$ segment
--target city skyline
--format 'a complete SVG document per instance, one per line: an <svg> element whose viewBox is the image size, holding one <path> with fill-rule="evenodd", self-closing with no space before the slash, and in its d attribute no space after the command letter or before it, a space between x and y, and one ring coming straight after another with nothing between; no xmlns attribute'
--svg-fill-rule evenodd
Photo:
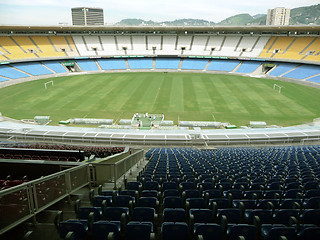
<svg viewBox="0 0 320 240"><path fill-rule="evenodd" d="M105 22L109 24L113 24L127 18L137 18L145 20L160 21L169 21L186 18L202 19L214 22L218 22L236 14L247 13L251 15L260 14L267 14L268 9L277 7L294 8L319 4L319 0L307 0L303 1L297 0L284 0L280 2L276 0L270 0L266 2L247 0L238 1L232 0L223 2L210 0L200 0L196 1L184 0L178 0L174 1L164 0L160 2L143 0L129 1L131 0L71 0L67 1L57 0L36 0L32 1L18 0L0 0L0 25L47 25L72 24L71 15L71 8L76 7L98 7L104 9Z"/></svg>

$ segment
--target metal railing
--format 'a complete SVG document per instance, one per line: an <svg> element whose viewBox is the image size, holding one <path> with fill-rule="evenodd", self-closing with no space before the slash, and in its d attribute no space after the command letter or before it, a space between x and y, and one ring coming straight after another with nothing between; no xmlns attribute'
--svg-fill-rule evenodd
<svg viewBox="0 0 320 240"><path fill-rule="evenodd" d="M117 189L117 180L119 179L125 174L136 164L141 160L144 158L144 150L140 150L118 161L112 161L108 160L102 161L98 163L92 163L91 176L92 184L97 186L98 185L106 182L114 184L114 188Z"/></svg>
<svg viewBox="0 0 320 240"><path fill-rule="evenodd" d="M89 164L84 164L41 178L4 190L0 191L0 235L11 229L21 223L33 217L38 213L66 197L75 191L89 184Z"/></svg>

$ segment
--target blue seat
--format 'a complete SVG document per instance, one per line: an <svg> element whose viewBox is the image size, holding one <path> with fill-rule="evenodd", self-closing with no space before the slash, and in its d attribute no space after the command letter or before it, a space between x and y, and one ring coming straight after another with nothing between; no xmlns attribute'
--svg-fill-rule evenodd
<svg viewBox="0 0 320 240"><path fill-rule="evenodd" d="M165 208L163 211L163 222L185 222L187 221L186 217L186 213L184 209L180 208L174 208L176 209L169 208Z"/></svg>
<svg viewBox="0 0 320 240"><path fill-rule="evenodd" d="M209 189L214 189L214 187L215 187L213 182L203 182L198 184L198 189L202 191L211 190Z"/></svg>
<svg viewBox="0 0 320 240"><path fill-rule="evenodd" d="M234 208L239 208L240 206L245 209L253 209L257 208L257 200L249 199L236 199L234 200L233 200L232 204Z"/></svg>
<svg viewBox="0 0 320 240"><path fill-rule="evenodd" d="M200 190L194 189L188 189L182 192L182 199L185 200L188 198L199 198L200 196Z"/></svg>
<svg viewBox="0 0 320 240"><path fill-rule="evenodd" d="M94 223L93 224L92 229L92 233L94 240L103 240L107 239L108 235L111 233L113 233L115 238L118 238L119 234L119 230L117 224L113 223L109 221L99 221Z"/></svg>
<svg viewBox="0 0 320 240"><path fill-rule="evenodd" d="M105 220L112 222L116 224L119 230L119 232L123 229L128 220L129 214L129 210L128 208L120 207L107 207L105 210L104 214Z"/></svg>
<svg viewBox="0 0 320 240"><path fill-rule="evenodd" d="M135 202L135 198L131 196L127 195L119 195L114 198L114 202L113 205L117 207L123 207L132 208L134 206Z"/></svg>
<svg viewBox="0 0 320 240"><path fill-rule="evenodd" d="M156 197L140 197L138 200L138 204L136 204L140 207L150 207L156 209L154 210L158 210L159 206L159 202Z"/></svg>
<svg viewBox="0 0 320 240"><path fill-rule="evenodd" d="M301 209L282 209L278 210L275 210L273 218L273 222L277 224L283 224L287 226L289 225L290 217L292 217L292 216L299 220L300 210Z"/></svg>
<svg viewBox="0 0 320 240"><path fill-rule="evenodd" d="M206 190L203 192L203 196L207 196L208 199L221 198L222 198L222 193L223 193L221 189L209 189L211 190Z"/></svg>
<svg viewBox="0 0 320 240"><path fill-rule="evenodd" d="M182 182L179 184L179 188L181 192L182 192L188 189L195 189L195 183L193 182Z"/></svg>
<svg viewBox="0 0 320 240"><path fill-rule="evenodd" d="M287 227L283 225L270 225L270 226L262 228L261 233L264 240L269 240L280 239L281 235L282 236L286 237L287 240L295 240L296 238L296 233L295 228L291 227Z"/></svg>
<svg viewBox="0 0 320 240"><path fill-rule="evenodd" d="M189 214L190 224L194 225L194 226L199 224L202 223L215 223L216 219L216 216L215 216L213 211L209 209L190 209Z"/></svg>
<svg viewBox="0 0 320 240"><path fill-rule="evenodd" d="M164 222L161 227L161 235L163 240L178 240L176 239L183 240L188 240L189 238L189 229L187 224L183 222L179 222L175 223L171 222Z"/></svg>
<svg viewBox="0 0 320 240"><path fill-rule="evenodd" d="M143 190L141 194L141 197L156 197L158 200L159 196L159 192L155 190Z"/></svg>
<svg viewBox="0 0 320 240"><path fill-rule="evenodd" d="M70 232L73 232L74 234L74 239L76 240L80 240L84 239L87 235L88 231L88 227L85 223L78 220L68 220L64 222L60 222L59 227L59 234L61 239L65 239L66 235Z"/></svg>
<svg viewBox="0 0 320 240"><path fill-rule="evenodd" d="M155 239L155 237L153 233L153 227L151 222L151 224L148 222L130 222L126 225L126 229L125 231L127 240L148 240Z"/></svg>
<svg viewBox="0 0 320 240"><path fill-rule="evenodd" d="M311 228L306 228L301 231L297 234L297 239L300 240L319 240L320 238L320 227L309 227Z"/></svg>
<svg viewBox="0 0 320 240"><path fill-rule="evenodd" d="M126 187L127 190L131 190L140 191L142 190L142 186L141 182L135 182L131 181L133 182L127 182L125 187Z"/></svg>
<svg viewBox="0 0 320 240"><path fill-rule="evenodd" d="M159 183L156 181L146 181L143 186L143 190L154 190L159 191L160 187Z"/></svg>
<svg viewBox="0 0 320 240"><path fill-rule="evenodd" d="M79 207L77 211L77 215L78 219L83 219L87 220L89 218L89 214L92 213L93 213L93 221L99 221L101 218L102 213L101 208L97 207Z"/></svg>
<svg viewBox="0 0 320 240"><path fill-rule="evenodd" d="M224 233L221 226L217 224L211 223L207 223L209 224L199 224L195 230L194 233L195 236L199 236L200 235L202 236L204 240L220 239L224 239Z"/></svg>
<svg viewBox="0 0 320 240"><path fill-rule="evenodd" d="M259 224L272 224L273 222L273 213L271 209L247 209L246 211L245 209L245 214L244 214L246 222L249 224L253 224L256 220L257 222L258 220Z"/></svg>
<svg viewBox="0 0 320 240"><path fill-rule="evenodd" d="M242 224L235 224L237 225L232 225L229 229L228 227L227 235L229 240L238 240L239 238L239 236L243 236L245 239L246 240L256 240L258 237L258 231L256 227L252 225Z"/></svg>
<svg viewBox="0 0 320 240"><path fill-rule="evenodd" d="M163 207L166 208L181 208L185 207L183 205L182 199L181 197L169 196L170 197L165 197L163 201Z"/></svg>
<svg viewBox="0 0 320 240"><path fill-rule="evenodd" d="M223 223L222 218L225 217L226 217L227 223L229 223L238 224L243 222L243 212L239 209L219 209L217 213L217 217L221 223L222 221Z"/></svg>
<svg viewBox="0 0 320 240"><path fill-rule="evenodd" d="M187 211L191 209L203 209L208 208L208 202L203 198L187 198L186 201L186 205L185 207Z"/></svg>
<svg viewBox="0 0 320 240"><path fill-rule="evenodd" d="M233 189L225 191L223 193L225 197L233 199L242 199L244 196L244 194L242 190L238 189Z"/></svg>
<svg viewBox="0 0 320 240"><path fill-rule="evenodd" d="M164 191L169 189L173 189L178 190L178 187L176 182L163 182L162 185L162 190Z"/></svg>
<svg viewBox="0 0 320 240"><path fill-rule="evenodd" d="M154 223L156 219L156 213L154 208L146 207L136 207L133 209L132 216L132 221L145 222L150 222Z"/></svg>
<svg viewBox="0 0 320 240"><path fill-rule="evenodd" d="M232 206L231 204L231 200L230 199L220 198L215 198L213 199L209 199L209 208L214 209L212 208L221 209L231 208Z"/></svg>
<svg viewBox="0 0 320 240"><path fill-rule="evenodd" d="M134 190L123 190L119 192L119 195L125 195L130 196L136 199L138 196L138 191Z"/></svg>
<svg viewBox="0 0 320 240"><path fill-rule="evenodd" d="M105 201L107 207L110 206L112 206L112 196L97 195L99 196L94 196L94 198L92 200L92 205L95 207L100 207L102 206L102 202Z"/></svg>
<svg viewBox="0 0 320 240"><path fill-rule="evenodd" d="M316 196L318 197L312 197L308 199L307 198L303 204L303 208L306 209L320 209L320 196Z"/></svg>
<svg viewBox="0 0 320 240"><path fill-rule="evenodd" d="M163 191L163 196L162 196L163 198L171 196L180 197L180 192L176 189L167 189Z"/></svg>

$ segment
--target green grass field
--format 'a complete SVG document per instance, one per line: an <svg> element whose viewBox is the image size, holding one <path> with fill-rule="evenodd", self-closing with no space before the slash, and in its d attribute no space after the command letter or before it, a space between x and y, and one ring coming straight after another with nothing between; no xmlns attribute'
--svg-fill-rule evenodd
<svg viewBox="0 0 320 240"><path fill-rule="evenodd" d="M273 124L285 126L310 122L315 118L320 117L320 90L292 83L275 81L276 80L253 78L230 75L184 73L149 73L118 73L87 75L80 75L68 77L62 77L28 82L0 89L0 111L5 116L17 119L33 118L37 115L48 115L53 120L52 124L58 124L58 120L66 120L70 118L111 118L117 121L123 118L131 118L135 112L161 113L165 114L165 119L174 120L175 124L179 120L191 120L229 122L238 125L248 125L249 121L266 121L269 126ZM273 90L274 82L283 87L281 94ZM44 83L51 80L55 81L53 87L44 88Z"/></svg>

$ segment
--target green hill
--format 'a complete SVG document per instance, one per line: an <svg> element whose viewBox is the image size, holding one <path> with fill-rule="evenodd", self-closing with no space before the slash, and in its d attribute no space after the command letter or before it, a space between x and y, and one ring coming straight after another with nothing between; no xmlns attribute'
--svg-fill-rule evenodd
<svg viewBox="0 0 320 240"><path fill-rule="evenodd" d="M290 25L307 25L311 24L320 25L320 4L311 6L296 8L291 10L290 19Z"/></svg>
<svg viewBox="0 0 320 240"><path fill-rule="evenodd" d="M232 26L262 25L266 25L266 14L259 14L252 16L248 13L244 13L233 16L227 18L218 23L215 23L211 21L200 19L179 19L172 21L155 22L151 20L147 21L140 19L125 19L115 24L117 25L138 26L202 26L213 26L215 25ZM290 20L290 25L310 25L308 24L320 25L320 4L315 5L291 9Z"/></svg>

